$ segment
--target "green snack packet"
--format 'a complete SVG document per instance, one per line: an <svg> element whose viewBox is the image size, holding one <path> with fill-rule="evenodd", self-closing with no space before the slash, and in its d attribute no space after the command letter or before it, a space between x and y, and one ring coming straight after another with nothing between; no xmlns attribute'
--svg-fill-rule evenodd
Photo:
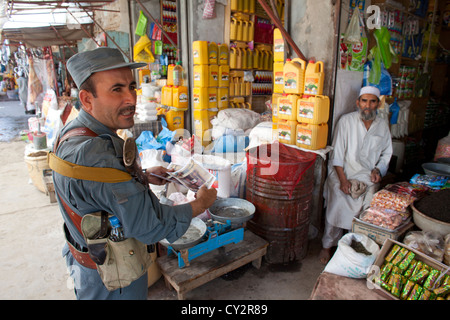
<svg viewBox="0 0 450 320"><path fill-rule="evenodd" d="M415 257L415 253L411 252L408 252L408 253L404 259L400 262L398 266L403 272L407 269L411 262Z"/></svg>
<svg viewBox="0 0 450 320"><path fill-rule="evenodd" d="M414 270L412 273L411 277L413 277L421 270L423 266L423 262L422 261L418 261Z"/></svg>
<svg viewBox="0 0 450 320"><path fill-rule="evenodd" d="M407 300L417 300L419 299L421 294L422 294L423 289L420 285L416 284L415 285L411 291L411 292Z"/></svg>
<svg viewBox="0 0 450 320"><path fill-rule="evenodd" d="M404 275L404 277L408 279L412 274L418 262L417 260L413 259L410 264L406 270L403 275Z"/></svg>
<svg viewBox="0 0 450 320"><path fill-rule="evenodd" d="M399 297L401 292L402 286L402 276L399 274L393 274L392 277L393 278L392 283L392 287L391 292L394 296Z"/></svg>
<svg viewBox="0 0 450 320"><path fill-rule="evenodd" d="M405 248L401 248L400 250L391 262L395 265L397 265L402 261L409 251L409 250Z"/></svg>
<svg viewBox="0 0 450 320"><path fill-rule="evenodd" d="M400 296L401 299L403 300L407 299L410 294L411 291L416 284L413 281L409 280L408 280L403 288L402 292Z"/></svg>
<svg viewBox="0 0 450 320"><path fill-rule="evenodd" d="M381 274L380 280L386 281L389 277L390 274L393 267L393 264L389 262L387 263L386 263L382 269Z"/></svg>
<svg viewBox="0 0 450 320"><path fill-rule="evenodd" d="M446 286L442 286L433 290L433 294L434 293L438 296L444 296L449 293L450 293L450 285L444 285Z"/></svg>
<svg viewBox="0 0 450 320"><path fill-rule="evenodd" d="M418 284L422 284L423 282L428 276L430 272L430 271L426 269L422 269L416 274L410 278L410 280L416 282Z"/></svg>
<svg viewBox="0 0 450 320"><path fill-rule="evenodd" d="M440 274L439 270L433 269L428 276L425 281L423 285L424 288L429 289L433 288L434 285Z"/></svg>
<svg viewBox="0 0 450 320"><path fill-rule="evenodd" d="M434 294L430 291L424 288L422 294L419 299L420 300L432 300Z"/></svg>
<svg viewBox="0 0 450 320"><path fill-rule="evenodd" d="M385 258L385 259L387 262L391 262L397 253L400 251L401 247L399 245L395 244L392 248L388 255Z"/></svg>

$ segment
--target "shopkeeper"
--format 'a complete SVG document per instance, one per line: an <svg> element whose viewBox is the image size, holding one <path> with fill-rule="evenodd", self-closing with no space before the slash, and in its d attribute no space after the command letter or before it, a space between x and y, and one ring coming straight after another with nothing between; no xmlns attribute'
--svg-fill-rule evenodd
<svg viewBox="0 0 450 320"><path fill-rule="evenodd" d="M332 143L333 149L330 158L328 170L329 174L325 183L324 194L326 209L325 229L322 241L323 248L319 257L321 262L326 264L330 258L332 247L337 246L338 241L342 236L344 230L351 230L352 218L369 206L374 193L378 190L381 179L387 172L392 153L392 144L390 131L387 122L377 116L377 110L380 105L380 92L377 87L367 86L361 89L356 104L358 110L342 116L338 121Z"/></svg>
<svg viewBox="0 0 450 320"><path fill-rule="evenodd" d="M119 129L127 129L133 126L136 101L136 84L131 69L142 67L146 63L126 63L120 50L103 47L94 50L76 54L68 60L67 67L79 90L79 97L82 107L77 118L70 122L62 129L60 137L75 128L85 127L93 132L95 136L74 136L60 142L56 151L56 156L74 164L90 167L115 168L126 172L123 160L123 148L124 142L115 132ZM84 250L88 246L73 220L68 214L65 205L81 216L102 210L117 217L122 225L126 238L134 238L146 244L153 244L165 238L170 242L175 241L186 232L192 217L204 212L216 200L216 190L203 187L197 193L196 199L190 203L172 207L160 204L157 197L145 186L134 179L125 182L109 183L70 178L54 172L54 185L60 207L66 227L66 234L71 244ZM106 289L95 267L83 260L75 258L66 243L63 251L70 274L74 280L76 299L147 299L147 273L126 287L111 291ZM161 179L149 176L150 183L163 184ZM152 170L161 175L165 175L166 169L159 167Z"/></svg>

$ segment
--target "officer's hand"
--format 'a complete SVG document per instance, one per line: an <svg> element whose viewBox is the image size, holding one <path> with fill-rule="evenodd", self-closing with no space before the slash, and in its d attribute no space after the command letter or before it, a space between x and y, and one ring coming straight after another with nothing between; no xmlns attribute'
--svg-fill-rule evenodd
<svg viewBox="0 0 450 320"><path fill-rule="evenodd" d="M163 178L170 178L167 174L167 172L173 172L173 169L168 169L161 166L156 166L158 167L153 167L146 169L145 173L150 184L159 185L163 185L169 182L168 181Z"/></svg>
<svg viewBox="0 0 450 320"><path fill-rule="evenodd" d="M196 198L194 201L190 202L193 210L193 215L195 216L202 213L207 209L214 203L217 198L217 190L213 188L207 188L206 186L202 186L197 192L196 194Z"/></svg>

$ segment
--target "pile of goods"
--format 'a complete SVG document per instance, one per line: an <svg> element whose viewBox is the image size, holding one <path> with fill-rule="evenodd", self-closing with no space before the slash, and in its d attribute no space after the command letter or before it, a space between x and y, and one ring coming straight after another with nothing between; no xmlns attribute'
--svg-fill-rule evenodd
<svg viewBox="0 0 450 320"><path fill-rule="evenodd" d="M420 212L429 217L443 222L450 223L450 216L448 208L450 208L450 189L444 189L431 193L430 195L419 200L414 205Z"/></svg>
<svg viewBox="0 0 450 320"><path fill-rule="evenodd" d="M440 271L428 265L424 262L413 252L402 246L395 244L385 258L381 268L379 277L374 277L374 282L380 286L380 287L396 297L403 300L446 300L450 299L450 275Z"/></svg>

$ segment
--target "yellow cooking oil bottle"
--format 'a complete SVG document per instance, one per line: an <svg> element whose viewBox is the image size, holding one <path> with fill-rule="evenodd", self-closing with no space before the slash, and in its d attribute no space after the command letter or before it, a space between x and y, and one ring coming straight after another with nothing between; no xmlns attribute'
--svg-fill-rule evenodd
<svg viewBox="0 0 450 320"><path fill-rule="evenodd" d="M304 94L311 95L322 95L323 91L324 79L324 66L322 61L315 62L314 60L310 60L306 68L305 74L304 89Z"/></svg>
<svg viewBox="0 0 450 320"><path fill-rule="evenodd" d="M276 93L283 93L284 89L284 73L283 75L284 69L284 62L280 61L275 61L273 64L273 83L274 81L273 92Z"/></svg>
<svg viewBox="0 0 450 320"><path fill-rule="evenodd" d="M208 87L209 71L209 65L205 64L207 65L194 65L193 72L193 79L194 87Z"/></svg>
<svg viewBox="0 0 450 320"><path fill-rule="evenodd" d="M185 86L173 86L173 91L172 106L177 109L186 110L187 110L188 106L188 88Z"/></svg>
<svg viewBox="0 0 450 320"><path fill-rule="evenodd" d="M167 80L166 85L169 86L173 86L173 72L175 65L176 64L169 64L167 70Z"/></svg>
<svg viewBox="0 0 450 320"><path fill-rule="evenodd" d="M288 120L293 120L297 121L297 106L298 96L294 94L283 94L278 100L278 117L279 119Z"/></svg>
<svg viewBox="0 0 450 320"><path fill-rule="evenodd" d="M193 61L194 65L203 65L208 64L209 57L208 56L208 42L199 40L193 42Z"/></svg>
<svg viewBox="0 0 450 320"><path fill-rule="evenodd" d="M208 105L207 109L214 109L218 107L217 100L217 87L209 87L208 90Z"/></svg>
<svg viewBox="0 0 450 320"><path fill-rule="evenodd" d="M275 28L273 32L273 38L274 36L273 43L273 48L274 56L273 58L275 62L284 62L285 55L284 40L281 32L279 28Z"/></svg>
<svg viewBox="0 0 450 320"><path fill-rule="evenodd" d="M312 150L316 150L321 149L326 147L328 131L328 127L327 123L318 124L304 123L298 123L296 133L296 139L295 144L299 147Z"/></svg>
<svg viewBox="0 0 450 320"><path fill-rule="evenodd" d="M220 65L219 68L218 83L218 87L228 87L230 83L230 67L227 65Z"/></svg>
<svg viewBox="0 0 450 320"><path fill-rule="evenodd" d="M203 110L209 109L208 108L208 88L206 87L194 87L193 90L193 103L194 109Z"/></svg>
<svg viewBox="0 0 450 320"><path fill-rule="evenodd" d="M210 130L210 123L207 109L203 109L205 110L194 110L193 114L194 118L194 133L196 137L201 140L203 145L205 145L205 143L203 143L203 138L205 133L209 128Z"/></svg>
<svg viewBox="0 0 450 320"><path fill-rule="evenodd" d="M330 101L328 96L319 95L313 96L309 96L305 95L298 99L297 106L297 121L301 123L319 124L328 122L329 117Z"/></svg>
<svg viewBox="0 0 450 320"><path fill-rule="evenodd" d="M171 106L165 115L169 131L174 131L178 129L183 129L184 127L184 110L183 110L176 108L172 107Z"/></svg>
<svg viewBox="0 0 450 320"><path fill-rule="evenodd" d="M296 144L296 134L297 124L298 124L296 120L287 120L279 119L277 124L278 132L278 138L279 142L287 144L294 145Z"/></svg>
<svg viewBox="0 0 450 320"><path fill-rule="evenodd" d="M298 94L302 94L304 90L304 86L305 66L306 65L305 61L299 58L292 59L287 59L283 69L284 83L284 92L287 93Z"/></svg>
<svg viewBox="0 0 450 320"><path fill-rule="evenodd" d="M218 64L218 47L217 43L213 42L208 42L208 63L211 64Z"/></svg>
<svg viewBox="0 0 450 320"><path fill-rule="evenodd" d="M169 86L167 85L162 87L162 99L161 104L167 106L173 106L173 86Z"/></svg>
<svg viewBox="0 0 450 320"><path fill-rule="evenodd" d="M217 90L218 94L217 99L218 109L220 110L228 108L228 102L229 88L227 87L219 87Z"/></svg>
<svg viewBox="0 0 450 320"><path fill-rule="evenodd" d="M219 65L228 65L229 63L229 56L228 45L225 43L219 43L218 46L218 56L219 62L218 60Z"/></svg>
<svg viewBox="0 0 450 320"><path fill-rule="evenodd" d="M208 86L211 87L217 87L219 82L219 65L214 64L210 64L208 70Z"/></svg>
<svg viewBox="0 0 450 320"><path fill-rule="evenodd" d="M278 99L283 95L279 93L273 93L272 96L272 122L277 122L278 120Z"/></svg>

